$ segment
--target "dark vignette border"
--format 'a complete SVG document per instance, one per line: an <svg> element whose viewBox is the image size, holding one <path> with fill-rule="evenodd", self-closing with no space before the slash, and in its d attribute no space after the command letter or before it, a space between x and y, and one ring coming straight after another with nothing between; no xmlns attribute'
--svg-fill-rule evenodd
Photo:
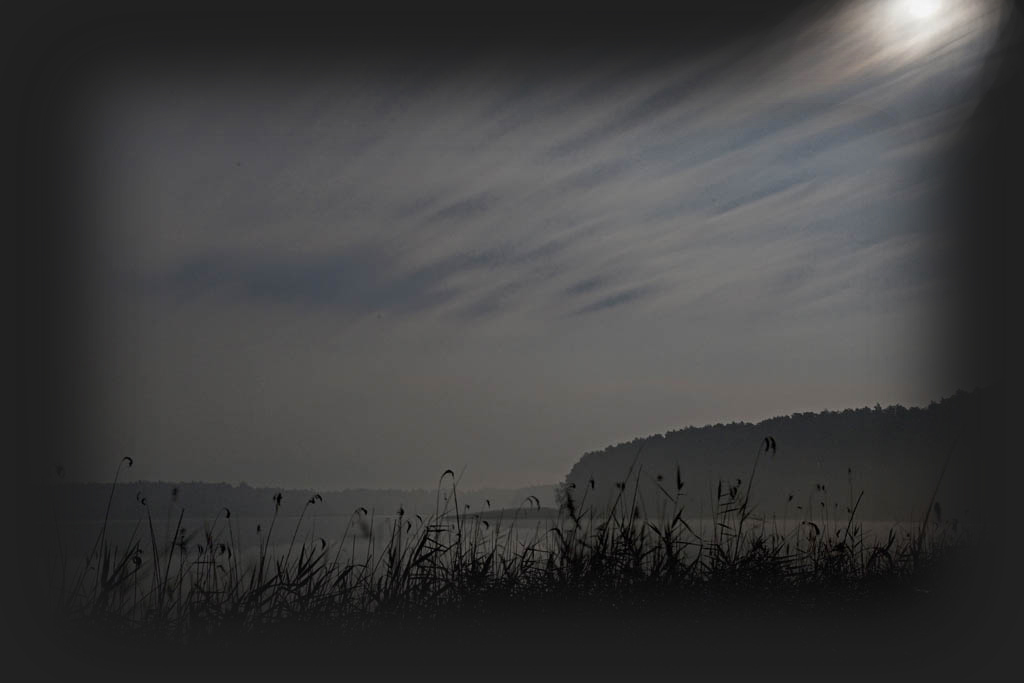
<svg viewBox="0 0 1024 683"><path fill-rule="evenodd" d="M768 40L783 22L817 15L841 2L732 2L728 7L689 4L687 14L598 14L588 8L543 15L532 12L493 14L392 13L260 14L253 7L222 4L166 7L159 12L109 4L99 8L24 8L22 17L10 24L6 61L13 73L14 104L7 111L13 163L9 206L15 209L17 293L17 447L9 450L14 466L8 469L15 513L38 509L37 465L89 455L80 407L89 401L88 348L79 343L90 326L88 276L89 229L81 229L72 210L87 203L76 181L75 165L85 143L75 133L75 104L95 83L94 76L105 63L142 58L164 60L187 68L224 56L271 65L314 64L367 51L413 51L437 60L459 60L482 51L506 50L510 55L537 56L563 48L609 52L696 50L734 40ZM1007 392L999 425L1009 425L1013 351L1022 347L1011 320L1020 306L1012 287L1010 260L1018 252L1012 239L1024 224L1018 188L1022 172L1022 3L1017 1L1015 14L1006 23L986 76L989 85L982 102L961 133L956 152L948 161L949 194L946 212L957 227L962 259L948 267L970 293L965 310L949 310L948 326L972 330L971 343L954 362L983 360L992 383ZM984 449L995 490L993 516L1000 520L1012 519L1020 489L1014 489L1016 458L1009 456L1000 431ZM996 608L981 624L993 649L973 654L994 665L1001 641L1012 642L1007 620L1020 613ZM994 605L1017 594L1011 572L995 571ZM35 538L36 515L12 514L8 519L22 519L17 547L30 549ZM917 644L909 633L905 659L892 664L911 671L918 658L929 658L927 643ZM34 566L21 562L7 586L31 585ZM1013 541L1000 557L1006 568L1019 567ZM14 618L31 619L31 604Z"/></svg>

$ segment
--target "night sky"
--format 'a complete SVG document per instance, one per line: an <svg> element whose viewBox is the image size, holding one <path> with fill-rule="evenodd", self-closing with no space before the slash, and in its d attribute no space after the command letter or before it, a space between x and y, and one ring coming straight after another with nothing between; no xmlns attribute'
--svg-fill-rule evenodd
<svg viewBox="0 0 1024 683"><path fill-rule="evenodd" d="M1003 13L997 2L847 2L774 26L770 32L694 50L555 48L444 53L364 47L325 62L294 60L278 66L226 53L208 61L122 61L108 68L80 112L87 146L80 168L89 194L93 382L88 416L97 451L110 454L71 475L101 479L122 454L135 457L132 478L222 481L321 488L432 488L445 468L465 469L462 486L515 486L558 482L583 452L670 428L892 402L916 406L969 386L971 379L946 370L932 331L953 293L941 266L951 243L941 210L948 148L983 92L984 61Z"/></svg>

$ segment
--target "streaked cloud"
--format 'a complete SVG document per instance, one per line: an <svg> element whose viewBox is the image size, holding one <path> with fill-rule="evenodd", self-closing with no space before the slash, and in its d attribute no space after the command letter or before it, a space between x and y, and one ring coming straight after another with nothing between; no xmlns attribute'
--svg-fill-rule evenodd
<svg viewBox="0 0 1024 683"><path fill-rule="evenodd" d="M324 454L340 443L360 452L327 468L337 484L378 485L396 469L360 470L420 442L424 465L393 485L411 485L451 456L470 461L477 443L500 442L499 455L475 463L480 483L525 484L554 477L583 451L609 441L707 419L728 404L730 420L776 412L920 397L908 374L885 376L914 345L917 318L937 285L928 213L944 143L971 109L995 16L971 5L930 44L904 26L879 44L877 6L860 3L807 29L805 34L750 54L728 48L698 60L620 63L599 59L524 74L522 65L483 61L452 72L426 63L365 70L342 64L334 75L267 81L231 76L195 84L171 74L122 83L97 110L96 149L110 320L124 332L110 348L147 363L187 364L211 350L188 340L250 329L253 342L217 370L225 378L280 364L300 347L318 362L316 374L277 372L272 396L300 393L352 407L351 386L363 387L365 401L391 416L339 423L319 410L277 412L274 427L233 425L240 435L205 439L231 448L237 465L259 463L265 482L283 477L267 454L269 428ZM175 373L152 373L153 393L131 408L139 439L151 446L157 432L170 444L203 443L204 428L182 419L177 432L151 428L186 400L213 408L251 400L248 378L222 382L197 398ZM771 365L790 367L802 338L810 370L785 404L769 405L767 388L781 382ZM887 347L877 367L866 370L851 359L851 334ZM219 476L191 461L167 454L166 477ZM637 327L658 338L648 356L623 356ZM127 370L110 381L111 402L144 380ZM417 384L412 367L444 368L458 388L437 377ZM750 349L733 342L755 335L764 370L750 370ZM663 405L613 403L615 394L645 393ZM563 403L528 402L526 386ZM446 401L428 398L440 381ZM665 362L689 367L666 373Z"/></svg>

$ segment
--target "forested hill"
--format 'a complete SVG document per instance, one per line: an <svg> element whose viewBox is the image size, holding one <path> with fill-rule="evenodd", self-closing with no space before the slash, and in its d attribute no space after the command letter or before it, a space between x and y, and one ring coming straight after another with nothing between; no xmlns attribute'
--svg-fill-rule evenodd
<svg viewBox="0 0 1024 683"><path fill-rule="evenodd" d="M923 408L895 406L795 414L752 423L729 423L687 428L638 439L584 455L572 468L565 481L577 502L586 497L586 506L602 506L615 499L622 483L626 498L632 500L635 488L649 515L659 511L666 502L671 509L677 489L689 515L707 514L721 479L727 489L739 480L745 489L755 461L768 436L775 440L775 452L761 452L750 497L761 513L802 517L811 508L817 514L845 515L847 507L864 491L858 516L867 519L912 521L922 517L940 476L946 455L953 453L938 497L949 510L961 514L971 505L966 496L972 480L983 477L983 454L976 451L983 442L985 403L990 394L982 390L959 393ZM635 460L633 475L626 477Z"/></svg>

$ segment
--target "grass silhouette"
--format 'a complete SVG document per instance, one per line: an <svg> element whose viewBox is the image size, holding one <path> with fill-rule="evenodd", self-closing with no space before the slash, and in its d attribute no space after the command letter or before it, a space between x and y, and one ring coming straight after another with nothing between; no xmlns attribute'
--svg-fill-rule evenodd
<svg viewBox="0 0 1024 683"><path fill-rule="evenodd" d="M711 495L711 518L697 524L687 520L681 500L682 476L677 470L674 485L657 476L659 501L644 501L639 493L641 446L609 509L597 509L587 501L593 482L582 491L566 487L557 517L529 524L528 513L541 503L530 496L516 509L499 511L459 509L456 475L449 469L441 477L433 516L408 515L401 509L378 524L366 508L355 509L340 539L317 538L303 527L307 509L322 500L314 494L304 505L285 553L272 552L270 539L281 504L281 493L267 501L271 519L266 534L259 528L258 556L243 560L230 510L225 508L200 532L186 533L181 510L172 536L160 542L145 498L138 497L141 516L128 542L120 546L109 541L107 519L78 571L70 571L67 555L61 550L49 575L58 613L73 623L102 624L118 632L141 633L176 640L194 640L216 632L253 633L284 624L297 623L359 629L388 617L417 618L553 599L580 604L657 604L676 599L718 599L724 596L853 595L918 576L966 541L966 530L935 515L910 534L890 530L885 540L868 538L856 514L864 493L851 497L843 515L834 515L822 501L818 517L809 505L800 521L758 518L750 497L758 460L776 445L769 437L758 450L749 481L721 481Z"/></svg>

